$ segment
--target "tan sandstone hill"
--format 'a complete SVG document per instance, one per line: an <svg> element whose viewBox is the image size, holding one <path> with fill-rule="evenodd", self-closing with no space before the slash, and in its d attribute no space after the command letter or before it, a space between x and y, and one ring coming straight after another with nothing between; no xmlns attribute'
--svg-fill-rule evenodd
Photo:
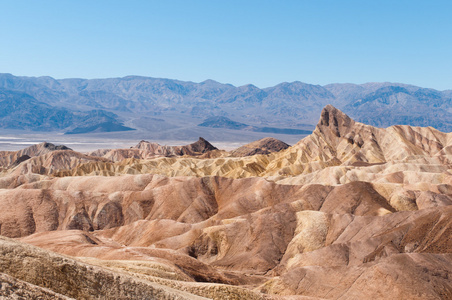
<svg viewBox="0 0 452 300"><path fill-rule="evenodd" d="M50 143L44 142L39 144L31 146L19 151L0 151L0 168L4 168L6 169L11 168L16 166L22 162L27 160L33 157L40 156L49 153L53 151L62 150L72 150L63 145L59 146Z"/></svg>

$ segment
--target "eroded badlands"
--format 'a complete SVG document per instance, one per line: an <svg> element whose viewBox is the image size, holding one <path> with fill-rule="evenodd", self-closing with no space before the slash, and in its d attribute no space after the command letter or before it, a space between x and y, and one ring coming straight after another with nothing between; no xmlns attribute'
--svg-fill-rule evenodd
<svg viewBox="0 0 452 300"><path fill-rule="evenodd" d="M381 129L356 122L330 105L323 109L316 131L292 147L273 139L265 139L229 152L218 149L203 139L186 146L171 147L143 141L129 149L104 149L84 154L45 143L16 152L0 152L0 259L1 297L34 297L44 299L91 298L114 299L286 299L452 299L452 134L440 132L432 128L397 126Z"/></svg>

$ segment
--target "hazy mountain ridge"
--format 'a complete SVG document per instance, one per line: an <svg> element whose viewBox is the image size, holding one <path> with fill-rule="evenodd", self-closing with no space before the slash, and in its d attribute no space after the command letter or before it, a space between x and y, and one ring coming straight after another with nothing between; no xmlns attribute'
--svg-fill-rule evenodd
<svg viewBox="0 0 452 300"><path fill-rule="evenodd" d="M28 94L22 92L3 90L0 89L0 127L8 129L17 129L39 131L45 131L64 130L69 133L75 131L83 131L84 128L92 128L93 131L100 127L104 127L102 131L113 131L110 129L119 128L122 130L132 130L122 125L116 114L99 109L95 110L83 111L73 110L63 107L53 106L47 103L41 102Z"/></svg>
<svg viewBox="0 0 452 300"><path fill-rule="evenodd" d="M57 80L50 77L17 77L10 74L0 74L0 89L10 91L24 93L23 99L28 101L34 98L37 102L49 105L56 110L66 109L70 112L99 110L116 114L110 117L110 121L117 125L110 128L121 130L122 121L137 129L153 128L152 119L139 119L148 116L158 116L166 121L169 127L182 128L189 125L194 128L208 117L227 116L231 121L261 127L287 128L304 130L314 127L322 107L328 104L333 104L355 119L376 126L385 127L398 124L406 124L414 126L432 126L443 131L452 131L452 115L449 111L452 99L452 91L440 91L396 83L382 83L313 85L300 82L282 83L275 86L262 89L250 84L238 87L209 80L199 83L167 79L134 76L104 79L67 79ZM29 120L27 129L38 130L59 130L66 127L63 121L43 127L38 121ZM25 116L8 114L0 118L2 128L11 128L13 122L24 122ZM83 120L72 120L73 128L84 127L85 131L94 130L103 130L101 126L87 126ZM310 128L300 124L312 124Z"/></svg>

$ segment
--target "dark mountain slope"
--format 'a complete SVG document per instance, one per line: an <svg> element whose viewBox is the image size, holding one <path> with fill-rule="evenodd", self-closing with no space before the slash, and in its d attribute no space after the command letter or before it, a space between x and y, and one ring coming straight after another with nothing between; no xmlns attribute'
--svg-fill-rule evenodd
<svg viewBox="0 0 452 300"><path fill-rule="evenodd" d="M73 111L63 107L57 107L38 101L33 97L25 93L20 92L0 90L0 128L29 130L40 131L68 130L73 131L80 127L85 128L84 132L88 132L96 130L101 131L114 131L133 130L130 128L123 126L121 122L117 120L118 116L112 113L101 110L94 110L85 112L79 111Z"/></svg>

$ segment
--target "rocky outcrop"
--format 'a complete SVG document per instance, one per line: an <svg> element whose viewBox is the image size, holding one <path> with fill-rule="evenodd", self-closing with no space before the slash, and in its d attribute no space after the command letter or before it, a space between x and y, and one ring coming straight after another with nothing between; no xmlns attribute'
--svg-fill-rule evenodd
<svg viewBox="0 0 452 300"><path fill-rule="evenodd" d="M81 165L88 163L105 163L110 161L104 158L90 156L71 150L56 150L37 156L27 158L27 155L19 157L14 163L10 165L10 169L6 169L6 172L13 176L17 176L27 174L33 174L50 175L58 171L69 170L79 167Z"/></svg>
<svg viewBox="0 0 452 300"><path fill-rule="evenodd" d="M185 155L194 156L203 154L209 151L218 150L217 148L212 145L207 141L201 137L200 137L198 141L194 143L184 146L162 146L156 143L152 143L145 141L141 141L133 148L146 151L150 154L157 154L168 157L169 156L181 156Z"/></svg>
<svg viewBox="0 0 452 300"><path fill-rule="evenodd" d="M39 299L48 300L56 299L60 300L75 299L58 294L49 289L43 287L37 286L27 282L22 281L10 276L0 272L0 283L1 281L0 297L3 299Z"/></svg>
<svg viewBox="0 0 452 300"><path fill-rule="evenodd" d="M11 168L16 166L22 162L31 158L31 157L35 157L47 154L54 151L63 150L72 150L64 145L55 145L51 143L44 142L42 143L31 146L19 151L0 151L0 167L6 168Z"/></svg>
<svg viewBox="0 0 452 300"><path fill-rule="evenodd" d="M262 154L264 155L279 151L284 150L290 147L289 145L279 140L272 138L266 138L247 144L239 148L232 151L230 156L239 157L250 156L258 154Z"/></svg>
<svg viewBox="0 0 452 300"><path fill-rule="evenodd" d="M31 294L36 298L41 292L48 299L52 296L62 299L68 299L62 295L77 299L86 299L94 297L109 299L151 298L166 299L207 299L195 295L176 290L126 275L90 265L34 247L0 237L0 254L1 258L0 263L2 272L16 285L18 281L25 282L21 287L25 294ZM2 289L1 293L6 296L10 296L11 292ZM53 291L47 291L48 287Z"/></svg>
<svg viewBox="0 0 452 300"><path fill-rule="evenodd" d="M142 140L135 146L128 149L104 149L98 150L88 153L88 155L93 156L103 157L116 162L131 158L136 159L149 159L159 157L169 157L188 156L206 158L224 156L225 152L219 150L207 141L201 137L200 137L198 141L188 145L180 146L163 146L156 143L149 142Z"/></svg>

